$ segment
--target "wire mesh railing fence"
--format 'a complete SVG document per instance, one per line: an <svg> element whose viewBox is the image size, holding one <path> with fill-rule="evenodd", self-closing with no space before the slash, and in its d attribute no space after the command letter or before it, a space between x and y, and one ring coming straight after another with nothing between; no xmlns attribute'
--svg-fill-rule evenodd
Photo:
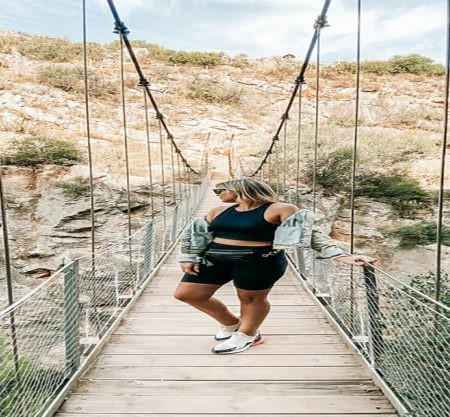
<svg viewBox="0 0 450 417"><path fill-rule="evenodd" d="M316 253L309 249L297 249L288 251L289 256L307 286L334 318L336 322L358 349L367 362L368 366L385 382L397 399L412 417L442 417L450 415L450 308L437 302L409 284L402 282L373 266L349 266L340 264L332 260L316 259Z"/></svg>
<svg viewBox="0 0 450 417"><path fill-rule="evenodd" d="M65 266L29 294L0 313L0 417L34 417L43 415L72 377L86 362L88 356L148 279L155 268L174 243L194 212L209 180L208 172L187 197L174 206L167 208L165 218L158 216L130 236L91 256L80 258Z"/></svg>

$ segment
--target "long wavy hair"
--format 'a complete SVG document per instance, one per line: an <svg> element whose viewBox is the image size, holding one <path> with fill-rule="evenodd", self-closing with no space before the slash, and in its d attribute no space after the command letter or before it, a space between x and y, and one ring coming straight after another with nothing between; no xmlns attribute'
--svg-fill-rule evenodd
<svg viewBox="0 0 450 417"><path fill-rule="evenodd" d="M263 203L270 202L276 202L279 198L277 194L269 185L262 181L255 179L249 179L238 179L226 181L216 184L216 188L224 188L235 193L240 199Z"/></svg>

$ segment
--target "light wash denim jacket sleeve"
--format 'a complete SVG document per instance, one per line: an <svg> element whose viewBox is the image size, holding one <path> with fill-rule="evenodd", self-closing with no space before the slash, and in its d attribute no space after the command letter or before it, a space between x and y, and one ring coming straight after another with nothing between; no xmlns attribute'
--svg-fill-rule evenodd
<svg viewBox="0 0 450 417"><path fill-rule="evenodd" d="M317 259L323 259L348 255L345 251L331 242L327 236L314 226L314 213L308 210L301 209L294 213L282 222L276 229L273 242L273 249L288 249L294 247L311 248L321 253L317 257ZM207 265L212 264L202 256L209 242L213 240L213 234L207 230L209 225L205 217L196 217L190 224L183 233L181 239L181 254L178 259L179 262L184 262L203 263Z"/></svg>

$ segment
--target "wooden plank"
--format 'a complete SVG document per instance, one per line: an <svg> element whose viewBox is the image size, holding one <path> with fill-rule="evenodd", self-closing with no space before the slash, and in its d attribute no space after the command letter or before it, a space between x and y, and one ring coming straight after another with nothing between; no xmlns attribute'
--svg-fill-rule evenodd
<svg viewBox="0 0 450 417"><path fill-rule="evenodd" d="M196 343L203 344L206 348L211 344L215 344L218 342L214 340L212 335L208 336L196 335L197 336L188 335L184 336L174 335L159 335L155 336L137 335L126 335L114 334L111 338L111 343L139 344L143 344L148 346L152 345L167 344L179 344L179 346L184 348L187 344ZM266 343L252 347L252 349L259 348L261 349L270 344L285 345L318 345L330 343L335 344L340 344L344 345L339 336L333 335L291 335L267 336L263 335Z"/></svg>
<svg viewBox="0 0 450 417"><path fill-rule="evenodd" d="M184 326L206 327L210 328L213 325L216 329L219 323L213 318L205 314L199 314L198 316L187 318L183 315L177 315L173 317L167 317L166 314L155 317L154 315L147 317L142 314L138 315L134 315L128 318L125 318L122 323L127 325L134 324L146 324L149 326L175 326L179 327ZM273 318L269 316L263 323L264 328L267 327L277 327L302 325L306 326L317 325L323 325L327 326L330 322L325 318Z"/></svg>
<svg viewBox="0 0 450 417"><path fill-rule="evenodd" d="M179 304L167 305L145 305L141 303L137 304L132 310L133 314L135 312L181 312L183 315L187 312L192 312L196 314L205 314L196 309L192 306L186 303L179 302ZM284 312L290 313L305 312L313 312L320 313L319 307L315 305L287 306L272 305L271 310L269 314ZM239 306L229 306L231 311L236 312L234 313L239 314Z"/></svg>
<svg viewBox="0 0 450 417"><path fill-rule="evenodd" d="M244 392L249 396L281 395L292 396L352 395L359 395L382 396L381 390L369 382L356 384L348 381L276 381L253 381L249 382L241 381L224 381L214 384L209 381L159 381L137 380L95 380L85 379L80 381L77 388L77 394L114 395L178 395L182 396L199 395L209 396L234 395L239 395Z"/></svg>
<svg viewBox="0 0 450 417"><path fill-rule="evenodd" d="M229 355L212 355L208 354L192 355L116 355L107 355L105 354L100 356L95 365L103 367L120 366L185 366L187 363L190 366L263 366L267 367L290 366L312 366L319 367L326 366L341 367L361 367L352 354L343 355L339 354L319 355L315 354L295 355Z"/></svg>
<svg viewBox="0 0 450 417"><path fill-rule="evenodd" d="M218 329L215 325L199 327L195 326L150 326L145 323L134 323L119 326L114 334L147 335L171 335L175 334L180 336L185 335L202 335L206 336L215 334ZM263 324L260 328L260 330L265 336L274 335L336 335L337 331L332 329L329 325L310 325L285 327L275 326L267 327Z"/></svg>
<svg viewBox="0 0 450 417"><path fill-rule="evenodd" d="M214 320L213 318L202 312L192 307L188 310L181 312L171 311L171 309L165 309L165 311L141 311L138 306L130 311L129 317L132 319L139 319L164 320L169 319L198 320ZM323 314L316 308L309 309L305 309L298 311L277 311L272 309L264 322L265 323L271 320L293 320L291 321L309 319L326 320Z"/></svg>
<svg viewBox="0 0 450 417"><path fill-rule="evenodd" d="M167 297L157 298L149 297L141 301L140 306L143 307L168 306L173 306L178 305L183 302L171 297ZM274 306L314 306L315 304L312 300L300 299L295 300L293 299L290 300L286 299L282 300L276 299L269 299L270 304ZM231 297L224 296L220 297L216 297L228 306L235 306L240 307L240 303L237 297Z"/></svg>
<svg viewBox="0 0 450 417"><path fill-rule="evenodd" d="M91 413L97 413L107 410L113 410L117 413L176 413L184 412L194 413L251 413L255 414L266 413L326 414L349 413L369 413L378 414L392 413L392 406L383 398L367 396L328 396L314 397L256 396L252 397L244 396L210 396L206 401L204 396L192 396L188 398L180 396L100 396L84 395L82 401L76 396L72 396L63 404L61 411L68 412Z"/></svg>
<svg viewBox="0 0 450 417"><path fill-rule="evenodd" d="M219 342L213 340L211 336L211 343L203 342L197 343L193 342L182 345L179 343L159 343L151 345L143 343L139 344L135 344L117 343L113 342L107 344L103 351L104 354L163 354L184 355L209 354L214 356L220 356L211 353L210 349ZM316 344L303 345L293 344L286 344L282 345L273 343L267 344L253 347L239 354L247 356L256 355L292 355L315 354L346 354L351 352L347 346L342 343Z"/></svg>
<svg viewBox="0 0 450 417"><path fill-rule="evenodd" d="M398 414L377 414L367 413L361 414L362 413L353 414L301 414L297 413L291 414L268 414L264 413L252 414L248 413L244 414L201 414L201 417L256 417L260 416L277 417L295 416L308 417L398 417ZM141 413L137 414L133 413L120 414L112 413L110 411L106 411L101 414L84 413L80 414L66 413L59 413L54 416L57 417L105 417L105 415L112 417L141 417L145 416L152 417L194 417L192 413L186 414L182 414L178 413L174 414L161 414L147 413L143 414Z"/></svg>
<svg viewBox="0 0 450 417"><path fill-rule="evenodd" d="M249 366L229 367L218 366L212 367L186 366L170 367L158 366L146 367L138 366L106 367L94 366L89 373L89 379L128 379L151 380L186 380L235 381L250 380L254 381L281 380L342 380L355 381L359 380L370 379L370 375L368 371L361 367L275 367L253 367Z"/></svg>

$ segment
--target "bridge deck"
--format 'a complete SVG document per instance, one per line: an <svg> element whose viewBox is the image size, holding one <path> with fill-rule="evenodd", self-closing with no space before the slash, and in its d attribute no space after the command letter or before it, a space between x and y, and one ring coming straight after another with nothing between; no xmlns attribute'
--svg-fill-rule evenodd
<svg viewBox="0 0 450 417"><path fill-rule="evenodd" d="M369 373L359 362L318 307L309 297L290 270L274 287L269 297L273 308L260 329L267 342L241 353L232 355L215 355L209 351L217 342L212 338L218 327L212 318L177 300L171 296L182 274L176 261L178 249L176 247L148 287L112 336L103 351L59 410L58 417L130 417L147 416L196 417L254 416L351 417L394 417L396 413L392 406L370 379ZM231 282L220 289L217 295L237 313L240 307ZM208 191L198 213L204 214L218 200Z"/></svg>

